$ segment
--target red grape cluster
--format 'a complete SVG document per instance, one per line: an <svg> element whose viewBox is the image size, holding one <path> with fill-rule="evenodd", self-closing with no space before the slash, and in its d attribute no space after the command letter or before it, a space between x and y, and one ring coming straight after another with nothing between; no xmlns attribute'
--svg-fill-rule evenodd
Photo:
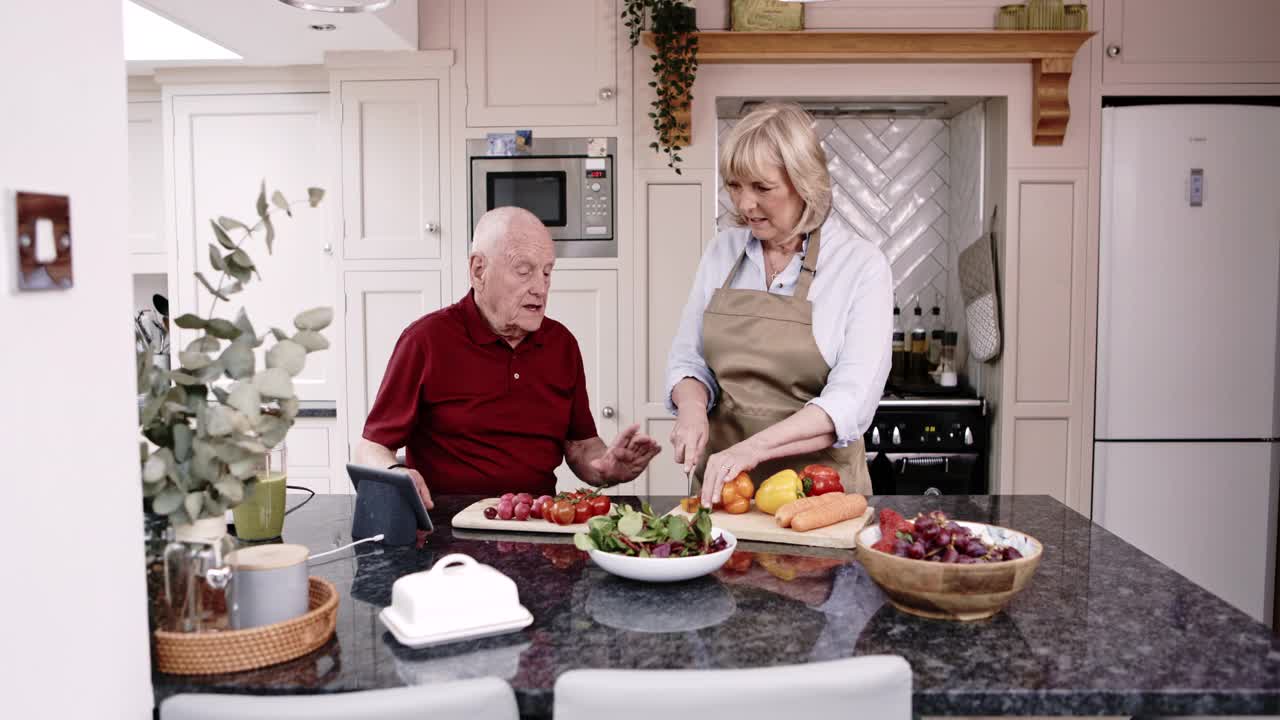
<svg viewBox="0 0 1280 720"><path fill-rule="evenodd" d="M1010 546L997 546L990 544L964 527L948 519L942 511L934 511L926 515L919 515L914 521L896 530L891 552L897 556L934 562L969 564L998 562L1022 558L1022 553Z"/></svg>
<svg viewBox="0 0 1280 720"><path fill-rule="evenodd" d="M535 499L528 493L522 493L517 494L509 493L502 495L497 505L484 508L483 514L488 519L517 520L521 521L526 520L531 516L535 518L543 518L543 511L552 500L550 496L544 495Z"/></svg>

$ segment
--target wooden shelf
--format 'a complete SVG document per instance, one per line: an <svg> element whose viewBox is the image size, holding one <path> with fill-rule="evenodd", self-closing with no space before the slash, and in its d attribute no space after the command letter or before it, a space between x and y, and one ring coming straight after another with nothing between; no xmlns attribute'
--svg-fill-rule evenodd
<svg viewBox="0 0 1280 720"><path fill-rule="evenodd" d="M852 63L876 62L973 63L977 62L1030 63L1033 71L1033 145L1062 145L1069 117L1067 90L1074 58L1080 47L1096 33L1085 31L959 31L855 32L801 31L797 32L698 32L698 60L700 64L725 63ZM645 33L643 39L648 48L656 47L651 33Z"/></svg>

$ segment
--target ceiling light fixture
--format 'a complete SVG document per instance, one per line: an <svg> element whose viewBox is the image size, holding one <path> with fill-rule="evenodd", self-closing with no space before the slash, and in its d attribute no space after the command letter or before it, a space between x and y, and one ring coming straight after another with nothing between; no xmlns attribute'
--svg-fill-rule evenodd
<svg viewBox="0 0 1280 720"><path fill-rule="evenodd" d="M393 4L396 0L278 0L281 2L292 7L307 11L348 14L353 13L374 12L382 10Z"/></svg>

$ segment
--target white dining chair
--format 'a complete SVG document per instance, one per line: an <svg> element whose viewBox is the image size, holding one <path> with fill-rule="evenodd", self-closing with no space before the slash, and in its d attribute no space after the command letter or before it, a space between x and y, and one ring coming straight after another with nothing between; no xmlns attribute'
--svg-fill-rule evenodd
<svg viewBox="0 0 1280 720"><path fill-rule="evenodd" d="M874 718L878 720L911 720L912 680L910 665L897 655L876 655L813 663L745 669L707 670L575 670L563 673L554 686L554 720L649 720L669 709L685 717L729 717L735 720L760 720L838 718Z"/></svg>
<svg viewBox="0 0 1280 720"><path fill-rule="evenodd" d="M420 720L425 717L434 720L520 720L514 693L506 682L495 676L398 688L313 695L267 696L216 694L179 694L166 699L160 705L159 720Z"/></svg>

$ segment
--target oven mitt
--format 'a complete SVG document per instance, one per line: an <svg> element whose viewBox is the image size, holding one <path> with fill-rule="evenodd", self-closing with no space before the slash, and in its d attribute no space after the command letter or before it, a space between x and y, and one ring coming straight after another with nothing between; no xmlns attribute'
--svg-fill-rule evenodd
<svg viewBox="0 0 1280 720"><path fill-rule="evenodd" d="M967 338L970 352L978 361L988 362L999 356L1001 341L1001 325L994 258L994 230L995 214L993 211L992 230L980 237L959 254L959 276L962 297L965 307Z"/></svg>

